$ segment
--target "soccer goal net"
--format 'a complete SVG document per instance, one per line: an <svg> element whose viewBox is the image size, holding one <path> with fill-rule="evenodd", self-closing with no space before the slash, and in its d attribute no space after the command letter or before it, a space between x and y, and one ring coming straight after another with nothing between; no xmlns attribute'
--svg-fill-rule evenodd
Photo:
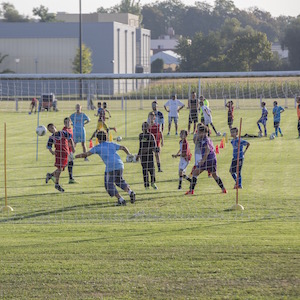
<svg viewBox="0 0 300 300"><path fill-rule="evenodd" d="M250 72L246 73L185 73L163 74L88 74L84 75L22 74L0 74L0 81L0 144L6 145L0 149L0 171L6 175L0 178L1 191L5 187L6 193L0 194L1 207L5 201L15 210L0 213L0 222L78 222L120 220L145 220L149 221L188 218L223 218L233 219L232 215L224 213L229 201L235 202L233 192L220 196L218 187L206 173L199 177L193 201L184 198L184 192L190 188L190 181L183 179L181 183L182 190L177 190L183 168L187 177L192 177L192 168L197 162L193 137L194 122L191 118L192 94L197 101L201 95L206 101L213 119L212 143L218 162L218 173L225 187L234 186L229 170L232 154L227 116L228 102L232 100L234 107L233 127L238 127L240 118L244 118L242 132L256 136L258 131L257 122L261 114L261 103L265 103L269 111L267 127L269 137L273 129L273 101L287 111L283 120L283 134L290 138L294 132L296 98L300 93L300 72ZM292 177L294 173L293 157L289 157L290 169L280 165L277 170L273 164L278 156L274 143L266 145L269 139L254 140L248 152L243 170L244 181L241 199L247 194L247 202L243 205L248 208L242 215L247 218L276 213L276 208L264 213L259 209L263 204L259 199L270 199L269 193L276 183L269 172L286 171L285 181ZM180 165L180 154L187 149L180 134L183 129L189 133L187 140L192 157L188 166ZM127 207L115 208L119 196L127 202ZM179 103L173 116L170 102L173 98ZM199 123L203 117L201 108L196 108ZM293 143L282 143L279 147L294 147ZM278 196L277 206L281 206L283 200ZM98 136L99 130L106 134Z"/></svg>

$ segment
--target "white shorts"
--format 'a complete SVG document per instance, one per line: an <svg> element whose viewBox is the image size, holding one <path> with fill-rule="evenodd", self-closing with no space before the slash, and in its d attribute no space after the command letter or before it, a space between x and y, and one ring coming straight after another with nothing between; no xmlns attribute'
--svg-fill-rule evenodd
<svg viewBox="0 0 300 300"><path fill-rule="evenodd" d="M199 163L200 160L201 162L202 156L201 154L196 154L195 152L195 165L198 165Z"/></svg>
<svg viewBox="0 0 300 300"><path fill-rule="evenodd" d="M179 168L179 172L181 169L184 173L185 172L188 165L189 165L189 161L188 161L182 157L180 157Z"/></svg>

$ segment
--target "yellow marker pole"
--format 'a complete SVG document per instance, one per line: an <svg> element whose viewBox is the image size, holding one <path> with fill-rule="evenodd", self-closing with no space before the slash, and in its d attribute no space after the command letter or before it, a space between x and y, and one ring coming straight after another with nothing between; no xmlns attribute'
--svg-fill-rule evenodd
<svg viewBox="0 0 300 300"><path fill-rule="evenodd" d="M6 123L4 123L4 176L5 194L5 206L1 208L1 211L13 211L13 208L7 205L7 180L6 163Z"/></svg>
<svg viewBox="0 0 300 300"><path fill-rule="evenodd" d="M236 204L231 207L231 210L244 210L244 207L238 203L238 199L239 181L239 177L240 169L239 162L240 154L239 156L240 150L241 133L242 123L242 118L240 118L240 125L239 132L238 145L237 162L237 173L236 190Z"/></svg>

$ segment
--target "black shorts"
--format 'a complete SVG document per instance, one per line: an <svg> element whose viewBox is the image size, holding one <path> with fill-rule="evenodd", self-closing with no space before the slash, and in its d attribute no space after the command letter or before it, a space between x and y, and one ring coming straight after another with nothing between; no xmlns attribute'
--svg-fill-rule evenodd
<svg viewBox="0 0 300 300"><path fill-rule="evenodd" d="M195 111L191 110L189 116L189 123L194 123L192 122L197 123L198 121L198 114L197 110Z"/></svg>
<svg viewBox="0 0 300 300"><path fill-rule="evenodd" d="M228 116L228 125L232 126L231 125L233 124L233 120L232 116Z"/></svg>
<svg viewBox="0 0 300 300"><path fill-rule="evenodd" d="M280 124L280 120L279 122L275 122L274 120L274 128L278 128Z"/></svg>

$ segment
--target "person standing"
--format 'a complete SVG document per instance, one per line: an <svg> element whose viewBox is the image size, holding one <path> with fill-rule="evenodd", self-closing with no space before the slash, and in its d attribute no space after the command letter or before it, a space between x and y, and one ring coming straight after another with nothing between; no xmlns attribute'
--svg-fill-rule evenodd
<svg viewBox="0 0 300 300"><path fill-rule="evenodd" d="M158 110L157 111L158 104L156 100L152 102L152 109L155 115L155 123L160 125L161 130L163 133L164 129L164 116L162 112ZM149 124L149 120L148 118L148 122Z"/></svg>
<svg viewBox="0 0 300 300"><path fill-rule="evenodd" d="M168 113L168 134L166 135L170 135L170 133L172 121L173 120L175 124L176 135L178 135L178 122L179 112L185 105L180 100L176 99L176 95L172 95L172 99L169 100L165 103L164 108Z"/></svg>
<svg viewBox="0 0 300 300"><path fill-rule="evenodd" d="M209 108L209 102L202 94L199 99L199 101L203 101L203 105ZM203 111L200 105L199 108L201 119L201 123L205 124L204 123L204 116Z"/></svg>
<svg viewBox="0 0 300 300"><path fill-rule="evenodd" d="M267 136L267 131L266 124L268 117L267 119L268 113L268 111L266 107L266 103L264 102L261 103L262 113L261 118L257 121L257 125L259 129L259 134L260 138L262 135L262 131L261 127L259 123L261 123L264 127L264 135Z"/></svg>
<svg viewBox="0 0 300 300"><path fill-rule="evenodd" d="M226 103L226 107L228 108L228 124L230 130L232 127L234 117L234 113L233 115L234 108L233 101L230 101Z"/></svg>
<svg viewBox="0 0 300 300"><path fill-rule="evenodd" d="M82 110L82 108L80 104L76 104L76 112L71 115L70 118L72 122L73 126L73 137L75 145L80 142L82 144L83 152L86 153L86 143L85 145L86 137L86 132L84 126L88 123L90 122L90 118L80 110ZM85 157L85 161L88 161L87 157L86 159Z"/></svg>
<svg viewBox="0 0 300 300"><path fill-rule="evenodd" d="M123 177L124 165L120 157L116 151L120 150L124 151L127 155L131 155L128 149L124 146L111 142L107 142L107 133L103 131L99 131L96 136L98 140L99 144L95 146L87 152L84 152L75 156L75 158L86 158L94 154L98 154L106 166L104 178L105 182L105 188L109 195L118 199L116 206L125 206L126 202L124 198L120 195L115 186L121 187L120 188L129 194L131 203L135 203L135 191L131 190L129 186L126 182Z"/></svg>
<svg viewBox="0 0 300 300"><path fill-rule="evenodd" d="M190 129L192 122L194 125L193 130L193 134L196 130L196 125L198 122L198 117L199 101L198 101L196 93L194 91L191 93L191 97L188 102L188 109L190 110L189 114L188 129L188 133L190 133Z"/></svg>
<svg viewBox="0 0 300 300"><path fill-rule="evenodd" d="M277 101L274 101L273 104L274 107L273 110L274 123L275 133L276 137L278 137L278 130L282 138L283 134L280 127L281 115L281 113L285 111L283 107L279 106Z"/></svg>

